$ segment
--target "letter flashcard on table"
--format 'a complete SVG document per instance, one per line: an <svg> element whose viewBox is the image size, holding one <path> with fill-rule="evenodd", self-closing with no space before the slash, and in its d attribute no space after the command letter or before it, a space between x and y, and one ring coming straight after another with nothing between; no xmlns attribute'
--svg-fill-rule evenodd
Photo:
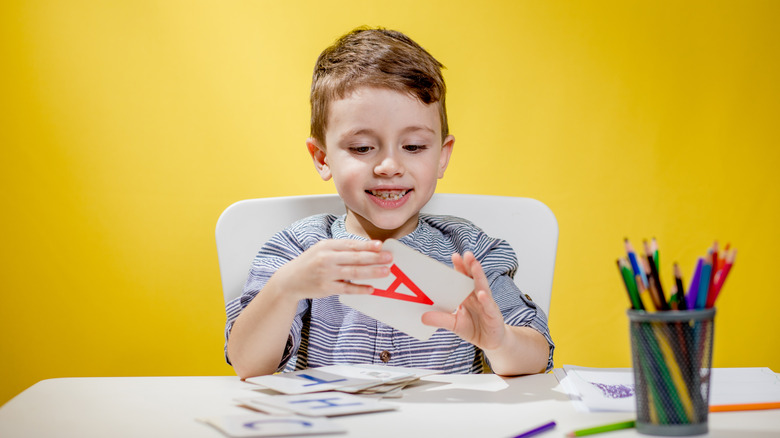
<svg viewBox="0 0 780 438"><path fill-rule="evenodd" d="M369 389L391 384L404 384L418 379L423 376L438 373L434 371L414 368L392 367L368 364L354 364L350 365L333 365L290 372L259 376L246 379L247 382L264 386L275 391L288 395L321 392L335 390L356 393Z"/></svg>
<svg viewBox="0 0 780 438"><path fill-rule="evenodd" d="M285 394L297 394L328 391L337 389L344 386L361 385L376 382L377 379L367 376L344 375L344 373L330 372L331 370L336 371L341 369L335 367L329 368L312 368L289 373L284 373L247 378L248 382L265 386Z"/></svg>
<svg viewBox="0 0 780 438"><path fill-rule="evenodd" d="M374 398L364 397L339 392L329 391L330 392L292 395L277 395L240 400L242 403L254 409L262 411L267 407L281 409L290 413L314 417L327 417L384 411L398 409L395 405L382 402Z"/></svg>
<svg viewBox="0 0 780 438"><path fill-rule="evenodd" d="M267 437L313 435L340 433L347 432L344 427L325 418L314 418L298 416L273 416L256 413L251 414L233 415L201 419L200 421L219 430L229 437Z"/></svg>
<svg viewBox="0 0 780 438"><path fill-rule="evenodd" d="M393 263L390 268L391 273L388 277L361 281L358 283L371 285L375 289L371 295L340 295L339 299L342 303L423 341L429 339L437 329L423 324L421 318L423 313L434 310L449 312L454 312L466 297L473 291L474 285L473 279L440 262L429 257L393 239L387 239L383 245L383 249L393 254Z"/></svg>

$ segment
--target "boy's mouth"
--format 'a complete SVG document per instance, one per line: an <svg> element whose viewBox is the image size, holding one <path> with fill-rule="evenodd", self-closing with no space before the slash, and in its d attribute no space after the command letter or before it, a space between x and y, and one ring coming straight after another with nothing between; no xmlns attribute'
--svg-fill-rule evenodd
<svg viewBox="0 0 780 438"><path fill-rule="evenodd" d="M366 190L366 192L380 199L388 201L394 201L398 200L402 198L412 190L408 189L406 190Z"/></svg>

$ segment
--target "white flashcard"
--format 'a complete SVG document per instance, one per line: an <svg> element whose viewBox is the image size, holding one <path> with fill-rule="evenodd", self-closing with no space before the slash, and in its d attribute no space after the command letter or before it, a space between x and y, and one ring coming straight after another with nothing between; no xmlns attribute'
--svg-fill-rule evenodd
<svg viewBox="0 0 780 438"><path fill-rule="evenodd" d="M315 435L339 433L347 432L345 428L325 418L316 418L296 416L270 416L257 413L252 414L232 415L202 419L201 421L216 428L229 437L238 437L236 438L306 435Z"/></svg>
<svg viewBox="0 0 780 438"><path fill-rule="evenodd" d="M398 387L402 387L425 376L441 373L440 371L419 368L401 367L395 367L386 365L374 364L354 364L347 366L339 366L323 367L329 369L336 373L343 373L348 376L371 377L379 380L372 384L353 385L337 388L338 391L363 394L367 392L376 393L382 393L386 391L393 391Z"/></svg>
<svg viewBox="0 0 780 438"><path fill-rule="evenodd" d="M245 380L248 382L261 385L285 394L301 394L334 390L344 386L363 385L371 383L382 383L378 379L368 376L362 377L358 375L344 375L336 365L330 367L312 368L298 371L253 377Z"/></svg>
<svg viewBox="0 0 780 438"><path fill-rule="evenodd" d="M323 393L316 393L293 395L278 395L241 400L244 405L262 410L266 406L286 410L292 413L314 417L325 417L384 411L397 409L394 405L382 402L373 398L367 398L340 392L327 392Z"/></svg>
<svg viewBox="0 0 780 438"><path fill-rule="evenodd" d="M421 320L423 313L434 310L452 313L474 289L473 279L393 239L387 239L383 245L383 250L390 251L393 255L393 262L390 275L385 278L356 281L354 282L374 286L374 292L370 295L339 295L339 301L369 316L385 323L422 341L429 339L437 329L423 324Z"/></svg>
<svg viewBox="0 0 780 438"><path fill-rule="evenodd" d="M348 378L365 380L363 383L351 384L345 385L335 389L339 391L356 392L366 388L375 387L383 384L414 380L418 379L414 369L410 369L385 366L377 366L370 364L355 364L353 365L336 365L319 368L325 370L330 373L343 376Z"/></svg>

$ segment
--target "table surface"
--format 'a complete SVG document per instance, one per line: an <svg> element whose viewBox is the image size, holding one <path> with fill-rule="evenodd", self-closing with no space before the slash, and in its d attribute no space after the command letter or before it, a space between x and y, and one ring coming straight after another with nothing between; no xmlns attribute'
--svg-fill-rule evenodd
<svg viewBox="0 0 780 438"><path fill-rule="evenodd" d="M252 412L235 404L236 398L266 396L268 392L235 377L213 376L209 377L155 377L67 378L44 380L30 387L0 408L0 437L225 437L221 432L195 419ZM504 378L494 375L442 375L425 378L413 387L405 389L403 398L385 400L400 407L395 411L337 417L333 419L347 428L348 433L334 436L361 437L486 437L507 438L552 420L557 422L557 428L539 437L561 437L573 430L632 419L634 414L613 412L591 413L578 412L553 375L549 374ZM760 411L711 413L709 417L709 434L700 436L719 437L780 437L780 410ZM601 435L610 438L640 436L634 428Z"/></svg>

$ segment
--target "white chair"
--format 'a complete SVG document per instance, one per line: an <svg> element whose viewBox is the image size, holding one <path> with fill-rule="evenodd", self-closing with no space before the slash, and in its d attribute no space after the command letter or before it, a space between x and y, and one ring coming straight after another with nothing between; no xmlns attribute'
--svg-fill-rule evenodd
<svg viewBox="0 0 780 438"><path fill-rule="evenodd" d="M470 220L481 228L489 235L507 240L517 254L519 267L514 279L516 285L549 315L552 286L558 238L558 223L553 213L543 202L528 198L458 194L435 194L421 212L457 216ZM216 242L225 303L241 295L253 259L260 248L272 235L299 219L318 213L344 214L345 208L337 194L250 199L237 202L229 206L218 219L216 230Z"/></svg>

